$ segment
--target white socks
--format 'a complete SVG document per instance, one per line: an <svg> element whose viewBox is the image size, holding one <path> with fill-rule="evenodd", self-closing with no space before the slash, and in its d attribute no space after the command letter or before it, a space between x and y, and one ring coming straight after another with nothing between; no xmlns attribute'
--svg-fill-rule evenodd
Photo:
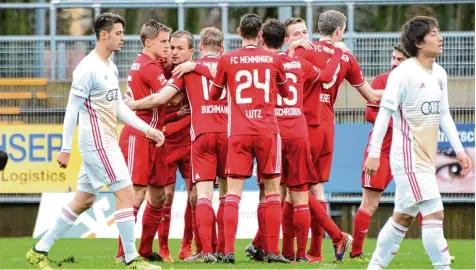
<svg viewBox="0 0 476 270"><path fill-rule="evenodd" d="M61 209L60 214L54 224L34 247L36 251L48 252L57 239L61 238L69 229L69 228L73 226L78 216L76 213L75 213L66 205Z"/></svg>
<svg viewBox="0 0 476 270"><path fill-rule="evenodd" d="M384 226L381 230L378 236L376 249L373 254L371 260L367 269L383 268L387 267L397 253L401 243L408 229L405 227L395 223L391 217Z"/></svg>
<svg viewBox="0 0 476 270"><path fill-rule="evenodd" d="M431 261L435 269L450 269L450 258L448 246L447 242L444 236L443 229L443 221L437 220L422 220L422 236L423 244L427 254Z"/></svg>
<svg viewBox="0 0 476 270"><path fill-rule="evenodd" d="M116 225L119 231L124 251L126 264L128 263L133 259L138 256L139 256L136 248L135 241L135 219L134 215L133 208L126 208L124 209L116 210L115 215Z"/></svg>

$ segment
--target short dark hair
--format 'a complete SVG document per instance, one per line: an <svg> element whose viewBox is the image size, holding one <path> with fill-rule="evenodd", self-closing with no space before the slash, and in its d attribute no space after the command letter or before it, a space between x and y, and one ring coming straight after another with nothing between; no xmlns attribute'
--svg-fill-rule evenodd
<svg viewBox="0 0 476 270"><path fill-rule="evenodd" d="M401 36L401 42L406 51L411 57L416 57L418 50L416 45L424 42L425 36L431 32L434 27L439 27L436 19L431 17L425 16L416 16L405 23Z"/></svg>
<svg viewBox="0 0 476 270"><path fill-rule="evenodd" d="M289 18L284 21L284 25L286 32L286 36L287 36L290 34L287 32L288 26L293 25L299 23L306 23L304 19L297 17L293 17Z"/></svg>
<svg viewBox="0 0 476 270"><path fill-rule="evenodd" d="M143 46L145 46L145 40L148 39L154 39L158 36L160 32L167 32L167 33L172 31L172 29L163 24L152 19L142 25L140 31L140 39L142 43Z"/></svg>
<svg viewBox="0 0 476 270"><path fill-rule="evenodd" d="M180 38L184 37L186 38L188 42L189 48L190 49L194 48L194 39L193 35L189 32L188 31L178 30L179 31L175 31L171 36L171 38Z"/></svg>
<svg viewBox="0 0 476 270"><path fill-rule="evenodd" d="M403 54L406 58L410 58L409 54L407 53L401 43L398 43L393 46L394 50L395 50Z"/></svg>
<svg viewBox="0 0 476 270"><path fill-rule="evenodd" d="M339 27L343 28L346 24L347 20L346 16L342 13L338 11L334 10L329 10L319 15L318 22L318 28L321 35L329 36L333 34L338 27Z"/></svg>
<svg viewBox="0 0 476 270"><path fill-rule="evenodd" d="M114 24L119 23L121 23L124 28L125 24L125 19L119 15L118 14L108 13L102 13L94 18L93 26L93 30L96 36L96 39L99 40L99 36L101 31L106 31L109 33L112 29Z"/></svg>
<svg viewBox="0 0 476 270"><path fill-rule="evenodd" d="M286 31L283 23L280 21L276 19L271 19L271 18L266 20L262 27L263 35L263 40L266 46L270 48L276 49L280 49L283 45L286 34Z"/></svg>
<svg viewBox="0 0 476 270"><path fill-rule="evenodd" d="M242 37L246 39L252 39L257 38L258 34L261 29L263 23L261 19L258 15L252 13L248 13L241 17L240 21L240 25L239 27L241 34Z"/></svg>

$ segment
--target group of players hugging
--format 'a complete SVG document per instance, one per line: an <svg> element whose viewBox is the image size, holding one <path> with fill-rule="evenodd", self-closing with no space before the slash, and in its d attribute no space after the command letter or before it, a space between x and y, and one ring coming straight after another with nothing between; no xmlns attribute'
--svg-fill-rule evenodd
<svg viewBox="0 0 476 270"><path fill-rule="evenodd" d="M61 211L49 230L27 254L27 261L41 268L49 268L48 253L52 245L73 225L80 214L91 207L101 187L108 186L117 198L115 218L120 237L116 260L133 269L156 269L160 267L149 262L158 261L173 262L168 243L177 168L186 183L188 197L184 220L185 228L178 258L189 263L235 263L235 242L244 180L252 176L256 159L259 189L258 232L244 252L252 259L271 263L324 262L321 249L324 232L332 239L336 262L341 261L352 244L350 258L367 263L372 270L388 267L416 214L421 213L422 236L425 249L435 268L450 268L449 251L443 233L443 207L434 176L437 136L440 124L449 139L465 172L472 166L462 147L448 108L446 71L433 60L442 53L442 39L435 19L421 16L410 20L403 26L401 43L394 45L390 71L377 77L370 86L365 79L354 56L341 41L346 27L346 16L336 10L329 10L318 16L320 40L313 43L303 18L289 18L284 22L274 19L263 21L255 14L244 14L237 30L242 39L242 48L224 53L224 34L215 27L203 28L200 34L200 58L193 62L194 38L188 31L175 31L153 19L144 23L139 31L143 50L136 58L128 75L128 89L123 98L119 87L118 70L109 57L121 49L124 39L124 18L107 12L95 18L96 47L80 63L75 70L64 121L62 149L58 157L59 166L66 168L69 162L73 135L79 114L79 144L82 160L75 197ZM339 88L345 79L367 100L366 119L375 124L365 154L362 175L363 201L355 217L353 235L341 231L327 213L323 184L329 180L333 155L335 125L333 108ZM380 232L376 249L370 260L363 255L363 243L372 215L377 208L381 194L393 177L397 185L394 214ZM139 208L145 200L140 245L136 250L134 228ZM429 112L420 110L421 103L429 101L439 102L438 112L435 107ZM220 203L216 214L212 206L213 190L218 187ZM126 124L118 139L116 133L117 117ZM158 234L158 253L153 252L153 239ZM283 234L281 251L279 245L281 229ZM306 250L311 230L310 250ZM192 252L192 240L197 248ZM281 50L286 43L289 49Z"/></svg>

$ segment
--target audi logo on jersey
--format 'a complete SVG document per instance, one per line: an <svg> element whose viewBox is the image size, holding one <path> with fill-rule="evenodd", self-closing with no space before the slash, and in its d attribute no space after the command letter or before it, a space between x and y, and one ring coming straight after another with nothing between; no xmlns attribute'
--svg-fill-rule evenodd
<svg viewBox="0 0 476 270"><path fill-rule="evenodd" d="M426 101L428 102L423 102L421 106L421 111L423 115L438 114L440 114L440 101Z"/></svg>
<svg viewBox="0 0 476 270"><path fill-rule="evenodd" d="M117 101L118 97L118 89L112 89L111 91L110 89L106 95L106 99L109 101Z"/></svg>

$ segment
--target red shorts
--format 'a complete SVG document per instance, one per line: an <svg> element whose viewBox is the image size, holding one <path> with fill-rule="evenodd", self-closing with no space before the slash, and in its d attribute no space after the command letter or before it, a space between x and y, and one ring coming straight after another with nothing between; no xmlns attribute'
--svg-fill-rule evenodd
<svg viewBox="0 0 476 270"><path fill-rule="evenodd" d="M198 136L192 144L191 149L191 155L192 173L191 177L193 183L204 181L215 181L217 176L225 178L225 170L228 142L227 133L205 133Z"/></svg>
<svg viewBox="0 0 476 270"><path fill-rule="evenodd" d="M315 183L317 178L315 170L312 163L308 138L297 138L293 139L282 139L282 166L283 170L282 175L282 182L292 191L308 191L308 183Z"/></svg>
<svg viewBox="0 0 476 270"><path fill-rule="evenodd" d="M377 190L384 191L389 184L393 178L391 171L389 157L380 157L380 165L375 176L371 176L364 172L362 172L361 183L362 188L368 188ZM365 152L364 157L364 163L369 153Z"/></svg>
<svg viewBox="0 0 476 270"><path fill-rule="evenodd" d="M167 169L166 185L173 184L176 182L176 174L178 169L182 177L186 182L187 186L189 182L186 181L190 179L191 169L190 162L191 148L191 144L180 146L173 146L169 144L165 143L165 147L167 155L166 159Z"/></svg>
<svg viewBox="0 0 476 270"><path fill-rule="evenodd" d="M311 156L314 167L317 174L318 182L328 182L332 165L333 150L334 146L334 132L335 128L333 124L323 124L325 125L313 126L308 126L309 143L311 147Z"/></svg>
<svg viewBox="0 0 476 270"><path fill-rule="evenodd" d="M247 178L251 177L253 170L253 160L255 157L258 165L258 172L267 177L264 178L273 178L281 173L281 140L279 134L263 134L261 135L240 135L230 136L228 140L228 148L226 166L226 175L231 177L238 178L242 177Z"/></svg>
<svg viewBox="0 0 476 270"><path fill-rule="evenodd" d="M136 185L147 186L148 184L156 186L162 186L165 181L167 173L167 170L165 158L165 147L156 147L155 143L147 139L127 133L122 132L120 136L119 143L120 147L129 170L129 173L132 179L133 184Z"/></svg>

